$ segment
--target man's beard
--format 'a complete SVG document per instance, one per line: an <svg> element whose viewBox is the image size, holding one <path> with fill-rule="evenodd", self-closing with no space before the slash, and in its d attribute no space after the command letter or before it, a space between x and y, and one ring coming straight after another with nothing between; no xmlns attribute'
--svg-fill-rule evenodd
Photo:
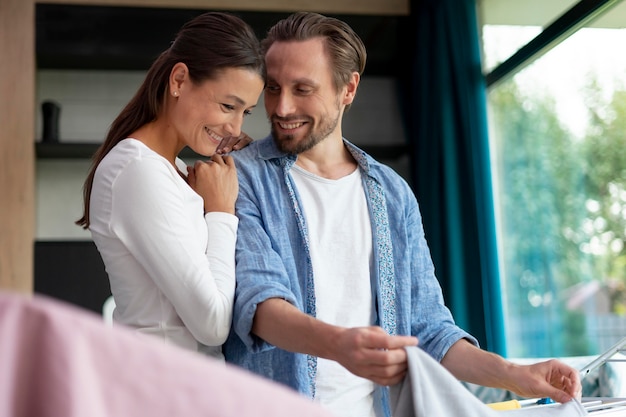
<svg viewBox="0 0 626 417"><path fill-rule="evenodd" d="M276 128L276 119L274 119L274 123L272 123L271 132L275 143L282 152L295 155L305 152L311 149L330 135L330 133L334 131L339 121L339 114L338 112L335 118L323 117L320 127L317 131L310 131L300 140L296 139L294 135L286 134L279 135ZM308 127L313 126L309 122Z"/></svg>

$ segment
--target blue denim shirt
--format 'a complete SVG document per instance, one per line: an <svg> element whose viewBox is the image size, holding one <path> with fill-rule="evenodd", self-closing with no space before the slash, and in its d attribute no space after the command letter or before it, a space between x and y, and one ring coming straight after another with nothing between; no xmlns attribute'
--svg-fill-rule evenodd
<svg viewBox="0 0 626 417"><path fill-rule="evenodd" d="M254 142L242 150L232 154L236 161L240 186L236 208L239 224L236 254L236 274L237 280L232 331L223 349L227 361L286 385L312 398L315 394L316 358L305 354L291 353L269 344L251 333L253 318L258 304L270 298L283 298L304 312L315 316L315 295L307 229L298 194L289 171L297 157L281 153L270 136ZM390 334L418 336L420 347L439 362L452 344L464 337L477 345L476 339L457 326L444 302L424 234L420 211L415 196L405 180L389 167L378 162L348 141L343 141L358 163L361 171L372 224L374 267L372 276L378 324ZM377 408L389 416L388 390L379 388L376 394Z"/></svg>

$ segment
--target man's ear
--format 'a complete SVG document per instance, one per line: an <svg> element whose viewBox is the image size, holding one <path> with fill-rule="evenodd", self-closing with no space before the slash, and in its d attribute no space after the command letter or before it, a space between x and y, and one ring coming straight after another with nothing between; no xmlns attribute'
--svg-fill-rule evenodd
<svg viewBox="0 0 626 417"><path fill-rule="evenodd" d="M360 74L357 72L353 72L349 81L346 86L345 94L343 100L343 104L348 105L352 103L356 95L357 90L360 80Z"/></svg>

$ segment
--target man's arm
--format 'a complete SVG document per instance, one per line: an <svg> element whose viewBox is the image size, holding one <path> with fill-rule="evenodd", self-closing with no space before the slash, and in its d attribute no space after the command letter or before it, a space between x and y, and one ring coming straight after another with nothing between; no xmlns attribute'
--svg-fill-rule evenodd
<svg viewBox="0 0 626 417"><path fill-rule="evenodd" d="M407 369L407 356L404 347L417 344L417 338L409 336L391 336L378 326L347 328L331 325L304 313L283 299L271 298L259 304L253 322L252 333L272 344L285 350L316 356L336 361L354 374L371 380L381 385L393 385L402 381Z"/></svg>
<svg viewBox="0 0 626 417"><path fill-rule="evenodd" d="M566 402L574 398L580 399L582 388L578 371L558 360L550 360L530 365L520 365L510 362L498 355L481 349L464 340L460 340L452 346L441 361L442 365L460 380L474 383L485 386L507 389L521 396L530 398L549 397L558 402Z"/></svg>

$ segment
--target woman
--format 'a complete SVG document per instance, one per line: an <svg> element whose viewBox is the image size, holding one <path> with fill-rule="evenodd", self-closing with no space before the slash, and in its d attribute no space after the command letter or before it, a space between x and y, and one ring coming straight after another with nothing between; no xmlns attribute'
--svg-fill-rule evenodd
<svg viewBox="0 0 626 417"><path fill-rule="evenodd" d="M84 184L84 216L75 223L89 230L105 264L116 306L113 317L115 321L188 349L199 350L222 359L221 347L230 329L235 282L234 269L234 254L238 220L233 213L238 191L237 176L233 158L219 153L246 145L249 139L240 132L244 117L255 107L264 85L265 68L257 39L252 29L239 18L226 13L211 12L200 15L184 25L169 48L160 55L148 71L145 79L135 95L114 121L104 142L94 157L94 163ZM185 146L211 159L188 168L177 156Z"/></svg>

